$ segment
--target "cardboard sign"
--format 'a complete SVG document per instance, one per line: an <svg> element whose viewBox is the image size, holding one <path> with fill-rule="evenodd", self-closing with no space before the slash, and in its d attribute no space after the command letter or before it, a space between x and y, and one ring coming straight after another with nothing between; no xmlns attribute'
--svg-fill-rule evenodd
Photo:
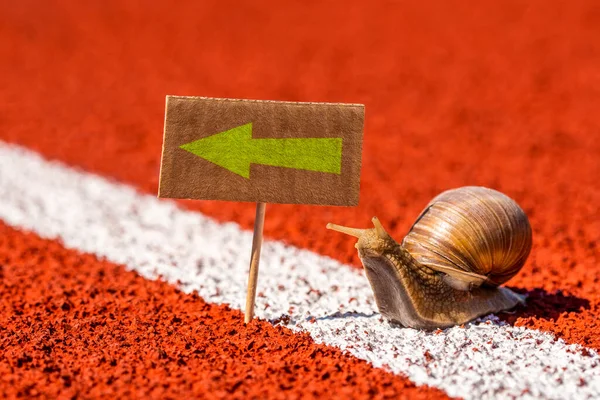
<svg viewBox="0 0 600 400"><path fill-rule="evenodd" d="M353 206L358 204L364 113L364 106L356 104L308 103L167 96L165 125L159 189L159 197L281 203L292 203Z"/></svg>

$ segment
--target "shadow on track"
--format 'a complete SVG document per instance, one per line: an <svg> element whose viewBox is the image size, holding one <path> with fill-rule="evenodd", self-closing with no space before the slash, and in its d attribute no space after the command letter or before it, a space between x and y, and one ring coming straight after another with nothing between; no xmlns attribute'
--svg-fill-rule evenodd
<svg viewBox="0 0 600 400"><path fill-rule="evenodd" d="M500 320L512 325L520 318L534 318L552 321L556 321L561 314L566 313L577 313L590 308L590 302L586 299L571 295L565 295L562 291L558 291L551 293L539 288L528 291L524 289L511 287L511 289L518 293L527 295L527 299L525 305L520 305L511 311L501 312L496 314ZM368 318L378 315L383 319L378 313L363 313L347 311L348 312L337 312L329 315L316 318L316 320L327 320L362 317Z"/></svg>
<svg viewBox="0 0 600 400"><path fill-rule="evenodd" d="M590 302L586 299L571 295L565 295L561 290L551 293L539 288L528 291L524 289L516 288L510 288L518 293L527 295L527 299L525 305L520 305L511 311L498 313L497 316L502 320L512 325L520 318L535 318L553 321L556 321L562 313L577 313L590 308Z"/></svg>
<svg viewBox="0 0 600 400"><path fill-rule="evenodd" d="M379 313L368 313L370 314L359 312L354 312L348 311L346 312L338 312L328 315L316 318L316 320L328 320L348 318L353 318L360 317L369 318L375 316L380 316Z"/></svg>

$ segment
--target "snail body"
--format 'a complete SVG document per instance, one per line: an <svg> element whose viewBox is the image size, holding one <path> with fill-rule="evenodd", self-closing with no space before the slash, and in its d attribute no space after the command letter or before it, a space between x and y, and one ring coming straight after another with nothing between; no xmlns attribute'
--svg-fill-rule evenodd
<svg viewBox="0 0 600 400"><path fill-rule="evenodd" d="M507 288L499 286L514 276L523 266L530 252L532 243L532 232L527 216L514 200L497 191L482 187L464 187L443 192L433 199L421 213L402 242L398 243L387 233L376 217L372 219L374 229L357 229L330 224L326 227L357 237L356 247L367 277L372 288L378 309L383 316L406 327L426 329L443 328L464 323L484 315L510 309L523 302L525 297Z"/></svg>

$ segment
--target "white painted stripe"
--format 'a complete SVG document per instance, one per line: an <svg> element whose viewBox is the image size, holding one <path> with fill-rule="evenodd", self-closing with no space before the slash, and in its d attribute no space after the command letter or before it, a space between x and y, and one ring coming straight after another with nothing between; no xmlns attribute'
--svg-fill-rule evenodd
<svg viewBox="0 0 600 400"><path fill-rule="evenodd" d="M339 347L373 364L407 376L416 383L438 387L450 395L473 399L507 397L566 399L570 398L600 398L600 357L594 349L584 356L581 346L569 345L547 333L509 326L492 317L483 322L448 329L439 334L388 326L376 313L370 288L361 272L325 257L273 241L266 241L263 247L258 291L263 293L257 300L257 316L274 321L283 316L281 323L293 329L309 332L316 341ZM173 203L140 194L130 187L47 161L26 150L0 142L0 217L10 225L31 230L46 238L61 238L67 247L92 253L135 270L147 278L155 278L159 275L171 282L180 282L185 291L197 290L206 301L229 304L238 310L244 306L246 277L252 235L233 223L220 224L197 213L182 210Z"/></svg>

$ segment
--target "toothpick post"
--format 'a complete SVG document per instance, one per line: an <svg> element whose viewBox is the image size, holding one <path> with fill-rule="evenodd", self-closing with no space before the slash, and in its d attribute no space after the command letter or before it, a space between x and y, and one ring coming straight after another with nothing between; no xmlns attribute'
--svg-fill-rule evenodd
<svg viewBox="0 0 600 400"><path fill-rule="evenodd" d="M266 203L262 202L258 202L256 208L256 213L254 227L253 240L251 254L246 303L245 314L245 324L249 323L254 318L254 311L257 283L261 248L263 239L263 230L265 214Z"/></svg>

